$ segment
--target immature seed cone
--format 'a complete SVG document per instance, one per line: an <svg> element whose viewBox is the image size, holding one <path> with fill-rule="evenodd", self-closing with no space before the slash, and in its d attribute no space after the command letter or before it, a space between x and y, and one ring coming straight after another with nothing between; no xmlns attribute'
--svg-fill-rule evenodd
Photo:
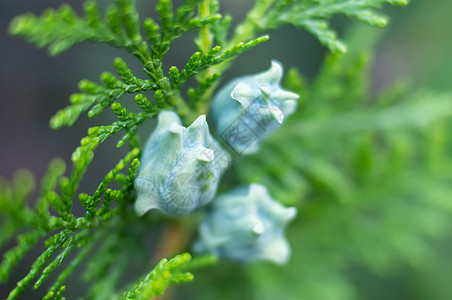
<svg viewBox="0 0 452 300"><path fill-rule="evenodd" d="M230 157L210 135L205 115L201 115L187 128L183 127L177 114L170 111L164 111L159 114L157 127L151 135L142 155L140 168L134 183L137 194L135 205L136 212L141 215L151 209L158 209L167 215L173 216L187 214L193 210L211 201L215 194L220 178L229 164Z"/></svg>
<svg viewBox="0 0 452 300"><path fill-rule="evenodd" d="M212 210L203 221L200 227L200 236L194 247L197 252L207 252L239 261L269 260L275 263L281 264L286 262L290 255L290 247L284 235L284 229L288 222L294 218L297 212L295 208L286 208L272 198L264 186L257 184L252 184L246 188L238 188L225 195L220 196L213 201Z"/></svg>
<svg viewBox="0 0 452 300"><path fill-rule="evenodd" d="M212 115L216 123L218 133L229 145L233 150L239 154L247 154L257 152L259 141L263 139L283 123L284 119L289 115L293 113L296 108L298 96L297 94L281 89L280 82L282 78L283 70L282 65L273 59L270 69L262 73L240 77L226 84L216 95L212 103Z"/></svg>

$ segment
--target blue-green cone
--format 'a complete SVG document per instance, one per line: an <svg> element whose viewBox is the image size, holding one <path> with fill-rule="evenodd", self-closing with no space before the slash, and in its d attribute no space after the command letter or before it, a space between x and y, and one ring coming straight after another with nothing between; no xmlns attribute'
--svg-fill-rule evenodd
<svg viewBox="0 0 452 300"><path fill-rule="evenodd" d="M187 128L183 127L177 114L170 111L164 111L159 114L157 127L151 135L143 152L139 171L134 183L137 194L135 205L136 212L141 215L151 209L158 209L167 215L173 216L186 214L212 200L217 189L218 183L230 160L229 156L210 135L205 115L201 115Z"/></svg>
<svg viewBox="0 0 452 300"><path fill-rule="evenodd" d="M284 235L284 231L286 224L296 216L296 209L292 207L286 208L272 198L264 186L257 184L252 184L247 188L238 188L225 195L220 196L213 201L212 209L200 226L199 240L193 245L196 252L207 252L239 261L269 260L275 263L281 264L286 262L290 255L290 247Z"/></svg>
<svg viewBox="0 0 452 300"><path fill-rule="evenodd" d="M257 152L259 141L263 139L283 123L284 119L296 109L298 96L297 94L281 89L280 82L282 78L283 70L282 65L278 62L274 60L269 70L258 74L240 77L226 84L216 95L213 99L211 113L216 123L218 134L239 154L247 154Z"/></svg>

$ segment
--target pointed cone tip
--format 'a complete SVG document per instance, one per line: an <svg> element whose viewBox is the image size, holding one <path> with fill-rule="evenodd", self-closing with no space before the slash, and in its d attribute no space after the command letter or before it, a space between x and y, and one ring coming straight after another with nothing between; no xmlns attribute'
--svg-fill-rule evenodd
<svg viewBox="0 0 452 300"><path fill-rule="evenodd" d="M213 150L208 148L202 147L202 149L198 155L197 156L197 160L205 162L210 162L214 160L215 155Z"/></svg>
<svg viewBox="0 0 452 300"><path fill-rule="evenodd" d="M258 88L260 89L260 90L263 95L268 98L271 96L271 92L269 88L265 86L262 86Z"/></svg>
<svg viewBox="0 0 452 300"><path fill-rule="evenodd" d="M179 117L175 112L171 111L161 111L158 116L158 123L157 127L160 128L168 128L174 124L181 125L182 123Z"/></svg>
<svg viewBox="0 0 452 300"><path fill-rule="evenodd" d="M146 203L149 201L146 201L145 197L141 196L138 196L136 200L134 208L138 216L143 216L145 213L153 208L151 204L150 206L150 203Z"/></svg>
<svg viewBox="0 0 452 300"><path fill-rule="evenodd" d="M251 183L249 187L248 193L248 197L252 198L259 202L260 201L265 200L269 198L271 199L271 197L266 187L265 186L258 183Z"/></svg>
<svg viewBox="0 0 452 300"><path fill-rule="evenodd" d="M262 223L260 222L256 224L252 229L252 230L255 234L260 236L261 235L265 232L265 229Z"/></svg>
<svg viewBox="0 0 452 300"><path fill-rule="evenodd" d="M282 109L286 115L289 115L293 113L296 109L298 104L296 100L287 100L282 103Z"/></svg>
<svg viewBox="0 0 452 300"><path fill-rule="evenodd" d="M271 66L268 70L263 73L261 78L267 81L274 83L278 83L281 81L283 73L283 68L282 64L278 61L276 60L272 60L271 62Z"/></svg>
<svg viewBox="0 0 452 300"><path fill-rule="evenodd" d="M265 249L265 253L268 259L269 259L275 263L280 265L285 264L289 260L290 254L290 248L286 240L282 237L281 237L279 238L278 238L274 241L270 243L269 244Z"/></svg>
<svg viewBox="0 0 452 300"><path fill-rule="evenodd" d="M239 82L234 88L230 94L231 98L235 100L240 103L243 107L247 107L249 104L253 94L252 90L249 86L242 82Z"/></svg>
<svg viewBox="0 0 452 300"><path fill-rule="evenodd" d="M158 200L158 196L155 192L151 192L143 193L138 192L137 198L134 205L134 208L137 214L140 216L144 215L147 212L152 209L157 209L161 210L161 208L159 205Z"/></svg>
<svg viewBox="0 0 452 300"><path fill-rule="evenodd" d="M201 114L203 115L198 116L196 120L188 127L188 130L191 131L195 129L199 129L204 127L208 128L208 125L206 120L206 116L205 114Z"/></svg>
<svg viewBox="0 0 452 300"><path fill-rule="evenodd" d="M270 112L275 120L280 124L282 124L284 119L284 114L282 110L281 110L277 107L269 107Z"/></svg>
<svg viewBox="0 0 452 300"><path fill-rule="evenodd" d="M186 128L176 123L172 123L169 127L169 129L168 129L171 133L180 135L184 132Z"/></svg>
<svg viewBox="0 0 452 300"><path fill-rule="evenodd" d="M299 95L295 93L288 91L280 89L273 93L273 98L284 101L285 100L295 100L299 98Z"/></svg>

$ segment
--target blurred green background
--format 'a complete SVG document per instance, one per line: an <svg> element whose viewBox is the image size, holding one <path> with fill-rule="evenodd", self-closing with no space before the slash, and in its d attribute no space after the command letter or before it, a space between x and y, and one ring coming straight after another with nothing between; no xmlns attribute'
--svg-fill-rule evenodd
<svg viewBox="0 0 452 300"><path fill-rule="evenodd" d="M452 299L452 150L451 146L452 100L452 0L414 0L408 7L384 9L392 20L386 29L371 29L339 17L332 21L349 45L350 53L344 56L331 55L309 34L287 26L270 33L270 41L239 57L222 81L267 69L272 59L280 60L287 69L296 68L301 75L292 69L287 77L286 86L302 94L299 110L280 131L266 142L258 155L238 161L226 181L257 181L267 184L272 194L283 203L299 207L299 217L289 228L289 239L293 247L292 260L283 268L264 263L241 265L221 261L220 266L198 272L194 283L175 289L171 295L186 299L226 299L395 299ZM59 109L67 105L69 95L76 90L78 81L83 78L95 80L103 70L113 71L112 62L116 55L132 58L123 52L101 45L83 44L56 58L48 58L46 53L7 35L7 25L14 16L29 11L40 13L44 8L60 6L60 1L26 1L3 0L0 6L0 52L0 174L9 179L18 168L28 168L39 178L53 157L62 157L67 161L88 127L100 122L83 117L76 126L56 131L49 130L48 119ZM97 187L97 181L124 153L113 146L117 141L113 138L100 146L95 159L82 183L81 191L90 193ZM175 43L167 58L166 64L181 66L196 49L191 40L195 35L187 35ZM253 1L226 0L222 2L222 12L232 14L235 23L241 20ZM139 1L141 15L153 15L153 1ZM103 114L103 123L113 121L113 115ZM79 10L82 4L76 0L67 2ZM9 283L20 278L24 271L18 270ZM152 126L148 124L140 133L144 138ZM139 75L139 64L131 65ZM29 260L20 265L25 269Z"/></svg>

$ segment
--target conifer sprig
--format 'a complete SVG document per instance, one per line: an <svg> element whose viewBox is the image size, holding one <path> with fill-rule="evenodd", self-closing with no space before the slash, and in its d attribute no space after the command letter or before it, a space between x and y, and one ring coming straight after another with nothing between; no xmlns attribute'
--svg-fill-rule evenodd
<svg viewBox="0 0 452 300"><path fill-rule="evenodd" d="M248 15L246 20L239 26L232 40L232 42L246 38L260 32L270 29L274 29L286 24L290 24L296 27L302 28L308 31L318 38L320 42L335 52L346 52L346 45L338 39L335 31L330 28L329 21L334 15L340 14L360 21L376 27L383 27L389 22L386 17L375 12L375 9L381 8L383 4L398 5L405 5L409 2L406 0L329 0L322 1L314 0L303 1L286 0L258 0L252 10Z"/></svg>
<svg viewBox="0 0 452 300"><path fill-rule="evenodd" d="M59 275L43 299L61 299L66 289L65 280L93 253L95 259L89 263L86 277L95 282L89 296L110 299L117 294L116 288L129 259L129 249L118 247L118 244L134 245L127 229L135 222L147 222L146 218L138 219L128 206L134 201L133 182L139 167L139 147L137 131L141 125L164 109L174 110L187 122L208 110L210 98L222 74L230 65L234 57L268 40L268 36L257 35L288 23L308 30L332 50L341 51L344 47L329 27L328 20L334 15L343 14L375 26L382 26L387 21L373 11L384 4L405 4L404 0L329 0L323 1L257 0L254 7L232 37L227 37L232 18L219 15L219 0L187 0L175 9L171 0L159 0L156 5L157 19L147 18L142 22L136 9L135 0L115 0L102 15L95 1L86 1L83 7L83 16L79 16L71 7L64 5L59 10L48 10L38 17L30 14L17 17L11 22L10 33L21 37L41 48L47 47L50 55L57 55L84 41L107 44L127 51L140 61L148 78L142 79L135 75L122 58L116 58L113 63L118 76L106 72L101 75L101 84L83 79L79 85L80 93L73 94L70 99L71 104L57 113L50 121L51 128L71 127L83 112L92 118L110 108L118 119L111 124L92 127L71 156L73 166L69 176L64 176L66 166L62 160L53 160L41 184L41 190L35 208L29 208L25 200L34 186L31 174L24 172L11 185L0 180L0 213L6 214L0 232L0 244L13 236L17 239L16 246L6 253L0 267L0 279L6 281L12 270L38 242L44 239L45 251L36 259L30 270L11 292L8 299L15 299L31 284L37 289L56 272L63 261L70 260L69 264ZM163 293L168 284L189 281L193 277L182 268L190 259L190 254L182 254L169 261L163 260L145 278L122 295L124 299L147 299ZM131 151L103 178L94 194L79 193L79 185L93 158L97 146L113 135L125 131L117 146L130 145ZM166 70L162 69L162 62L174 41L185 33L199 28L199 38L195 41L200 51L193 54L180 70L175 65ZM310 164L293 165L289 162L288 171L295 167L310 171L314 180L324 176L328 181L342 176L327 164L319 165L314 162L314 167ZM122 96L132 95L141 112L133 113L121 105ZM345 200L348 183L346 179L333 181L331 189L343 192L337 197ZM74 216L73 203L76 198L87 212L84 216ZM187 96L181 94L181 88L192 78L197 78L198 86L188 89ZM283 182L292 176L280 177L278 173L275 178ZM258 165L266 171L270 161ZM112 188L112 184L120 184L118 189ZM128 166L127 175L121 172ZM286 157L291 158L290 150Z"/></svg>
<svg viewBox="0 0 452 300"><path fill-rule="evenodd" d="M102 223L114 222L125 225L128 211L124 209L131 200L130 194L133 181L139 166L139 162L136 158L139 154L139 149L134 149L125 156L116 166L113 170L109 172L92 196L85 194L79 194L80 203L87 209L87 216L76 218L72 213L72 198L74 198L78 183L90 162L89 159L75 158L75 170L69 178L60 177L64 170L64 164L59 160L52 162L42 184L42 195L36 205L36 211L30 210L28 214L24 214L24 220L31 219L28 223L34 227L27 228L28 232L22 233L18 236L18 245L7 252L0 266L0 274L3 281L7 280L8 275L14 267L40 239L58 229L63 230L51 236L44 243L47 248L34 263L29 272L17 285L11 292L8 299L16 299L31 282L36 279L34 287L38 288L76 248L82 248L68 267L62 272L55 283L49 290L45 299L57 294L62 287L65 280L90 252L91 248L102 235ZM14 201L16 197L7 198L2 193L1 202L7 208L18 204ZM123 187L119 191L107 188L114 179ZM127 175L123 175L119 172L132 160ZM49 211L49 204L61 217L53 217ZM56 184L56 178L60 178L58 186L61 192L61 196L55 192ZM112 199L120 204L118 208L110 209ZM60 249L60 252L52 262L45 266L49 261ZM103 197L103 204L98 206ZM9 218L14 218L14 215L8 215ZM27 190L31 189L21 186ZM71 199L70 205L68 199Z"/></svg>
<svg viewBox="0 0 452 300"><path fill-rule="evenodd" d="M191 281L193 278L193 274L186 272L181 272L180 269L191 260L191 256L188 252L174 257L170 260L165 259L161 260L157 266L149 273L145 277L145 278L132 287L129 291L125 293L121 299L125 300L138 299L151 299L156 296L162 295L170 283L178 283Z"/></svg>

